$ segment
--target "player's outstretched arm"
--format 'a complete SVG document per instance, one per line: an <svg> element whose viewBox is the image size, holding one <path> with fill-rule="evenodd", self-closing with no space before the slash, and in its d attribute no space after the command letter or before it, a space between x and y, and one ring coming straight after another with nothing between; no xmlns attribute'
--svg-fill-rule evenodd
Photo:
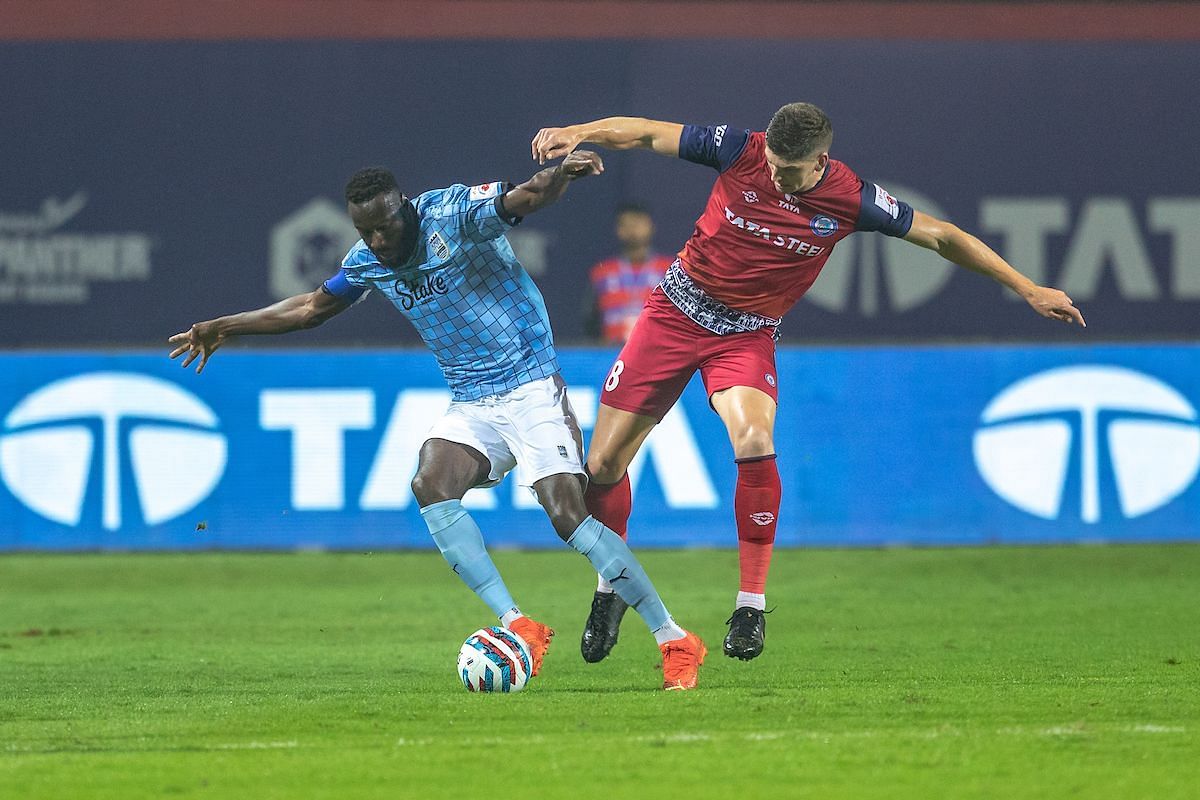
<svg viewBox="0 0 1200 800"><path fill-rule="evenodd" d="M511 188L503 197L504 210L511 216L523 217L552 203L560 198L572 180L602 173L604 164L597 153L586 151L570 152L560 165L542 170L523 183Z"/></svg>
<svg viewBox="0 0 1200 800"><path fill-rule="evenodd" d="M914 211L912 228L904 238L908 241L934 251L953 263L994 279L1019 295L1038 313L1045 317L1086 326L1083 316L1064 292L1054 288L1039 286L1015 269L983 242L949 222L943 221L918 211Z"/></svg>
<svg viewBox="0 0 1200 800"><path fill-rule="evenodd" d="M590 143L609 149L619 150L636 148L647 149L665 156L678 157L680 140L683 129L683 124L634 117L611 117L571 126L541 129L532 141L532 156L540 163L566 155L583 143Z"/></svg>
<svg viewBox="0 0 1200 800"><path fill-rule="evenodd" d="M263 334L280 334L317 326L349 307L344 301L319 288L312 292L291 297L269 306L194 324L190 329L171 336L168 341L173 348L169 356L173 359L186 354L181 366L186 368L199 357L196 373L202 372L212 354L231 338L240 335Z"/></svg>

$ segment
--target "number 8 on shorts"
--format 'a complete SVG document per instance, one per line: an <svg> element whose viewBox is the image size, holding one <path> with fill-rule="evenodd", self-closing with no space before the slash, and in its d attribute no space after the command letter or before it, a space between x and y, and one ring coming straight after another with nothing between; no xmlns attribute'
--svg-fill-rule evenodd
<svg viewBox="0 0 1200 800"><path fill-rule="evenodd" d="M605 382L604 387L604 391L613 391L619 384L621 375L624 369L624 360L618 359L614 364Z"/></svg>

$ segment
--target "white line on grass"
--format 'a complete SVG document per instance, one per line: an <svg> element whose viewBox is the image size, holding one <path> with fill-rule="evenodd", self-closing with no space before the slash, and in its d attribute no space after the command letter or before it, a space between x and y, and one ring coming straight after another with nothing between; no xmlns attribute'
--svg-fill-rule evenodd
<svg viewBox="0 0 1200 800"><path fill-rule="evenodd" d="M623 741L636 743L681 744L696 744L733 741L762 742L795 739L822 741L883 737L931 739L962 736L971 731L944 725L936 728L920 729L868 729L837 731L805 730L742 732L680 732L668 734L648 734L620 737ZM1168 726L1148 723L1120 726L1075 722L1040 728L1013 726L994 729L993 734L1026 737L1056 737L1123 734L1182 734L1188 732L1184 726ZM396 747L452 745L470 747L502 745L508 746L541 744L547 741L547 736L540 734L523 736L456 737L451 740L434 739L430 737L414 738L399 737L396 741Z"/></svg>

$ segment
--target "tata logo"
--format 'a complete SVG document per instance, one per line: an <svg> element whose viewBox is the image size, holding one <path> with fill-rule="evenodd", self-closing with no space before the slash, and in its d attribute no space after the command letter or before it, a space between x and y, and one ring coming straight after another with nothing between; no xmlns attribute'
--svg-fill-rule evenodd
<svg viewBox="0 0 1200 800"><path fill-rule="evenodd" d="M259 394L259 425L264 431L276 432L290 442L291 505L297 511L341 511L352 507L367 511L406 510L415 501L408 486L418 467L420 450L432 422L444 416L452 401L447 389L409 388L392 395L379 395L369 387L345 388L266 388ZM628 467L631 490L636 494L643 476L651 472L669 509L716 509L721 504L704 453L683 405L676 405L662 418ZM583 431L594 427L599 401L597 389L585 385L569 389L570 404ZM502 508L501 487L469 490L462 501L468 509L489 511ZM515 510L539 509L538 501L528 489L509 480L509 502ZM375 444L364 450L349 433L374 431Z"/></svg>
<svg viewBox="0 0 1200 800"><path fill-rule="evenodd" d="M829 311L855 313L866 318L905 312L919 307L936 297L951 279L957 267L931 251L890 236L848 236L832 250L818 279L805 295L805 300ZM896 187L898 196L934 217L946 218L938 204L927 197L905 187ZM815 217L810 225L817 236L827 236L836 232L836 221L828 217ZM834 226L827 229L821 219L828 219ZM884 191L885 198L892 198Z"/></svg>
<svg viewBox="0 0 1200 800"><path fill-rule="evenodd" d="M86 498L100 496L100 521L106 530L115 531L130 524L129 504L139 507L142 521L148 526L166 522L192 509L212 492L224 472L227 453L225 437L216 431L218 419L208 406L173 383L135 373L95 372L56 381L23 398L6 416L0 443L0 476L15 497L33 511L50 520L73 527L85 522Z"/></svg>
<svg viewBox="0 0 1200 800"><path fill-rule="evenodd" d="M986 406L974 439L974 454L978 470L992 490L1017 508L1044 519L1059 519L1068 505L1074 512L1075 504L1065 499L1067 486L1079 486L1078 515L1086 523L1099 523L1104 515L1118 510L1125 519L1139 517L1172 502L1195 481L1200 463L1200 434L1196 410L1177 390L1151 376L1116 366L1073 366L1046 371L1012 384Z"/></svg>

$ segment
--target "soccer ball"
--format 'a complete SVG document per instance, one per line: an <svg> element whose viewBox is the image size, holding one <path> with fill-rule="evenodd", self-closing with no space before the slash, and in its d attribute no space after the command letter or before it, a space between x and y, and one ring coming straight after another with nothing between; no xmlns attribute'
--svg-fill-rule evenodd
<svg viewBox="0 0 1200 800"><path fill-rule="evenodd" d="M465 687L472 692L517 692L525 686L530 675L532 662L527 644L516 634L506 628L495 626L476 631L469 636L460 649L457 662L457 672Z"/></svg>

